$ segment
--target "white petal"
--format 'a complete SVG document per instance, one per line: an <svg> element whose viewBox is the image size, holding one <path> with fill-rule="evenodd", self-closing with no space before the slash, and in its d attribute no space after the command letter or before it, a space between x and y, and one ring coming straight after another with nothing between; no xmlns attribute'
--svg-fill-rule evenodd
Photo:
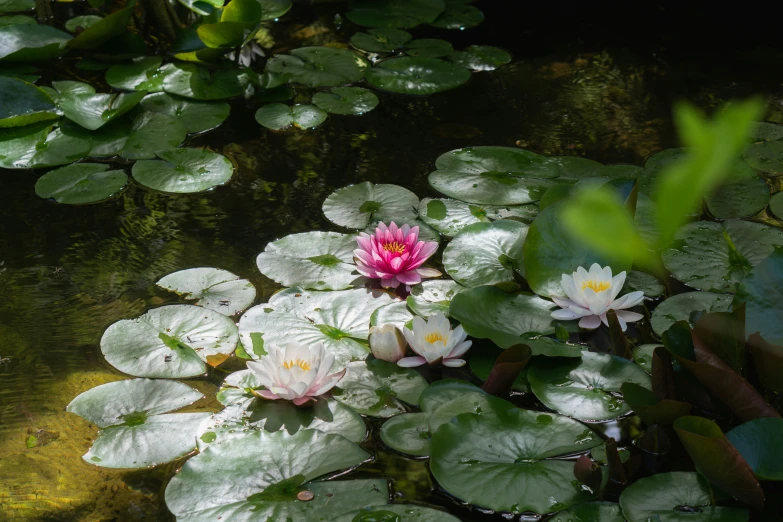
<svg viewBox="0 0 783 522"><path fill-rule="evenodd" d="M423 365L428 361L423 357L406 357L401 359L397 362L398 366L403 367L415 367Z"/></svg>
<svg viewBox="0 0 783 522"><path fill-rule="evenodd" d="M590 329L594 329L599 327L601 322L600 317L596 315L593 315L584 317L580 320L579 325L581 328Z"/></svg>
<svg viewBox="0 0 783 522"><path fill-rule="evenodd" d="M616 312L617 316L627 322L635 322L645 317L641 314L625 310L620 310Z"/></svg>
<svg viewBox="0 0 783 522"><path fill-rule="evenodd" d="M624 271L616 275L612 280L612 293L611 299L614 300L617 296L621 290L623 286L626 279L626 272Z"/></svg>
<svg viewBox="0 0 783 522"><path fill-rule="evenodd" d="M610 266L605 266L600 272L598 278L600 282L602 282L611 283L612 279L612 271Z"/></svg>
<svg viewBox="0 0 783 522"><path fill-rule="evenodd" d="M639 304L643 301L644 297L643 291L636 291L625 295L613 303L611 307L614 309L625 309L630 308Z"/></svg>
<svg viewBox="0 0 783 522"><path fill-rule="evenodd" d="M578 274L578 276L582 281L590 278L589 274L582 266L578 267L575 273L574 278L575 283L577 282L576 277Z"/></svg>
<svg viewBox="0 0 783 522"><path fill-rule="evenodd" d="M320 395L328 391L334 387L342 378L345 375L346 371L345 369L340 372L326 376L322 382L316 383L317 386L312 386L307 394L315 396Z"/></svg>
<svg viewBox="0 0 783 522"><path fill-rule="evenodd" d="M467 334L463 329L462 325L458 325L452 332L449 339L449 343L453 347L465 340Z"/></svg>
<svg viewBox="0 0 783 522"><path fill-rule="evenodd" d="M466 341L461 343L456 346L447 354L447 358L453 358L458 357L464 354L472 345L472 341Z"/></svg>
<svg viewBox="0 0 783 522"><path fill-rule="evenodd" d="M560 310L556 310L551 313L551 317L558 320L573 320L579 318L583 316L583 314L579 314L572 311L568 309L562 309Z"/></svg>
<svg viewBox="0 0 783 522"><path fill-rule="evenodd" d="M593 289L588 287L584 291L585 298L589 309L591 313L595 315L600 315L606 312L606 306L604 303L604 299L596 293Z"/></svg>
<svg viewBox="0 0 783 522"><path fill-rule="evenodd" d="M466 361L462 359L448 358L450 359L444 359L443 361L443 365L447 367L460 367L465 365Z"/></svg>

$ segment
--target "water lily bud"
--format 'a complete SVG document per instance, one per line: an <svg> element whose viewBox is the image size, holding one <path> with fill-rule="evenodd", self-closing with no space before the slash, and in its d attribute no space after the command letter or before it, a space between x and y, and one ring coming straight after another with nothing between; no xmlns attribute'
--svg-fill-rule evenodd
<svg viewBox="0 0 783 522"><path fill-rule="evenodd" d="M380 327L374 326L370 327L369 343L372 352L375 358L391 362L396 362L404 357L407 347L406 341L402 333L398 328L391 324L387 324Z"/></svg>

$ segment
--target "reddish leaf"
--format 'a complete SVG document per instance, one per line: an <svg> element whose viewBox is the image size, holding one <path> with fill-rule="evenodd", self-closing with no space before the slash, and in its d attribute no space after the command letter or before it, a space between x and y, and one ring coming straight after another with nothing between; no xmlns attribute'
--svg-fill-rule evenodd
<svg viewBox="0 0 783 522"><path fill-rule="evenodd" d="M600 490L603 478L602 470L600 465L592 460L586 455L582 455L575 463L573 472L578 481L587 486L595 492Z"/></svg>
<svg viewBox="0 0 783 522"><path fill-rule="evenodd" d="M745 308L744 304L732 312L713 312L702 315L695 324L693 330L695 335L705 343L716 355L736 372L741 373L744 369L746 359L745 338Z"/></svg>
<svg viewBox="0 0 783 522"><path fill-rule="evenodd" d="M651 425L645 431L639 443L639 447L646 452L655 455L663 455L669 453L671 447L671 443L667 434L663 427L658 425Z"/></svg>
<svg viewBox="0 0 783 522"><path fill-rule="evenodd" d="M632 383L624 383L621 388L624 400L643 421L648 425L659 424L666 425L670 425L678 418L690 413L692 406L688 403L666 399L660 399L654 393L643 387Z"/></svg>
<svg viewBox="0 0 783 522"><path fill-rule="evenodd" d="M610 437L605 443L606 449L607 461L609 469L609 476L611 480L619 484L623 484L627 483L627 479L621 458L618 452L615 439Z"/></svg>
<svg viewBox="0 0 783 522"><path fill-rule="evenodd" d="M671 356L667 350L662 347L658 347L653 351L652 370L652 386L654 394L662 399L670 399L675 400L679 397L675 383L675 378L671 360Z"/></svg>
<svg viewBox="0 0 783 522"><path fill-rule="evenodd" d="M783 392L783 347L770 344L761 337L758 333L754 333L748 339L747 344L750 351L755 369L762 386L769 390L776 392Z"/></svg>
<svg viewBox="0 0 783 522"><path fill-rule="evenodd" d="M532 354L530 347L523 344L519 344L511 346L503 351L497 358L494 365L482 387L483 390L494 395L506 395L512 388L513 384L517 377L527 364Z"/></svg>
<svg viewBox="0 0 783 522"><path fill-rule="evenodd" d="M612 352L614 355L628 359L632 359L632 352L627 338L620 324L615 311L610 309L606 314L611 338Z"/></svg>

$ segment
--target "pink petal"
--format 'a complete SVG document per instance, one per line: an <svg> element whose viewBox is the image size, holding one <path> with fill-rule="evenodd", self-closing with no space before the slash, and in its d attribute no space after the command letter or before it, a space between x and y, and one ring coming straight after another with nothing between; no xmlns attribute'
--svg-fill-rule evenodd
<svg viewBox="0 0 783 522"><path fill-rule="evenodd" d="M398 366L403 367L415 367L420 366L427 363L426 358L418 356L414 356L412 357L406 357L401 359L397 362Z"/></svg>
<svg viewBox="0 0 783 522"><path fill-rule="evenodd" d="M264 398L265 399L272 400L276 400L280 399L280 397L274 393L268 390L258 390L257 389L256 394Z"/></svg>
<svg viewBox="0 0 783 522"><path fill-rule="evenodd" d="M412 271L401 272L396 274L397 280L404 284L410 285L417 284L421 282L421 277L417 271L411 270Z"/></svg>
<svg viewBox="0 0 783 522"><path fill-rule="evenodd" d="M551 317L558 320L574 320L583 316L568 309L559 309L561 310L556 310L551 313Z"/></svg>
<svg viewBox="0 0 783 522"><path fill-rule="evenodd" d="M381 285L385 288L397 288L400 284L396 276L392 275L391 277L386 277L381 279Z"/></svg>
<svg viewBox="0 0 783 522"><path fill-rule="evenodd" d="M293 399L293 401L294 405L298 406L302 406L308 404L312 402L316 402L317 399L313 397L309 396L304 396L302 397Z"/></svg>
<svg viewBox="0 0 783 522"><path fill-rule="evenodd" d="M395 257L390 260L390 267L395 273L399 271L402 267L403 263L403 259L400 257Z"/></svg>
<svg viewBox="0 0 783 522"><path fill-rule="evenodd" d="M642 314L624 310L616 311L617 316L627 322L634 322L638 321L644 317Z"/></svg>

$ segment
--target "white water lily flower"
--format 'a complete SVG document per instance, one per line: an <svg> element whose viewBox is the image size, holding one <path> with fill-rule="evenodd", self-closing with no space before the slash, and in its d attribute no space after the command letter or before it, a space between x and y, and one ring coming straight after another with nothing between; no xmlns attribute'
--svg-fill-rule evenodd
<svg viewBox="0 0 783 522"><path fill-rule="evenodd" d="M262 48L255 42L249 42L249 43L241 47L239 55L239 63L244 67L248 67L259 57L265 57L265 54ZM236 60L237 57L235 51L232 51L227 54L227 58L232 61Z"/></svg>
<svg viewBox="0 0 783 522"><path fill-rule="evenodd" d="M644 297L643 291L635 291L616 299L624 284L627 275L624 271L613 277L610 266L602 267L595 262L590 268L589 272L580 266L571 276L562 274L561 286L568 298L553 296L553 301L563 309L554 311L551 315L554 319L565 320L580 319L579 326L588 329L595 329L602 323L608 325L606 314L609 310L615 310L621 327L624 332L628 322L638 321L643 315L625 310L641 303Z"/></svg>
<svg viewBox="0 0 783 522"><path fill-rule="evenodd" d="M390 362L397 362L404 357L407 347L406 339L398 328L392 324L387 324L380 327L376 326L371 326L369 332L369 343L371 351L375 358Z"/></svg>
<svg viewBox="0 0 783 522"><path fill-rule="evenodd" d="M332 389L344 375L346 370L327 376L335 357L327 352L321 342L308 347L292 341L283 349L273 346L267 346L268 353L258 361L248 361L247 365L257 376L266 389L256 393L263 398L273 400L281 399L293 401L295 405L299 406L315 400L319 396Z"/></svg>
<svg viewBox="0 0 783 522"><path fill-rule="evenodd" d="M419 356L406 357L399 360L398 365L404 367L413 367L425 364L436 365L442 362L443 366L454 367L464 366L465 360L458 358L470 348L472 341L465 341L467 335L461 325L452 330L450 322L444 314L440 313L429 317L427 321L418 316L413 318L413 330L405 328L403 332L408 343Z"/></svg>

